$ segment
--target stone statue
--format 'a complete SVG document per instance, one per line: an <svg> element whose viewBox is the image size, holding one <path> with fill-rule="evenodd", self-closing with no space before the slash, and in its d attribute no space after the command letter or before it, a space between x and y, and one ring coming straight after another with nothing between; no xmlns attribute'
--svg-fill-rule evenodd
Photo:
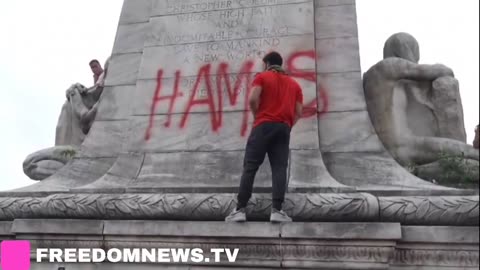
<svg viewBox="0 0 480 270"><path fill-rule="evenodd" d="M443 156L457 157L478 161L480 153L470 145L466 145L466 138L463 115L458 83L451 69L441 64L429 65L418 64L420 56L418 42L410 35L406 33L398 33L390 37L387 41L384 48L384 59L368 70L364 75L364 88L369 114L377 133L388 150L399 163L404 166L409 166L413 164L419 166L436 162Z"/></svg>
<svg viewBox="0 0 480 270"><path fill-rule="evenodd" d="M95 118L98 109L100 97L103 91L105 78L107 73L109 60L106 61L105 68L101 75L96 78L94 87L87 88L79 83L73 85L67 89L66 94L67 99L61 110L56 130L55 146L50 148L44 149L29 155L23 163L23 168L26 175L34 180L43 180L56 172L75 156L79 147L83 142L91 127Z"/></svg>
<svg viewBox="0 0 480 270"><path fill-rule="evenodd" d="M480 129L479 131L480 125L477 125L475 131L475 136L473 141L473 145L475 149L479 149L480 147Z"/></svg>

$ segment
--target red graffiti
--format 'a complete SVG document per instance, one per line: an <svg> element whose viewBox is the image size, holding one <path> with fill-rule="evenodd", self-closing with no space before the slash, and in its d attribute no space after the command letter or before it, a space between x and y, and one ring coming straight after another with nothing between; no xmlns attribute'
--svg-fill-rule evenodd
<svg viewBox="0 0 480 270"><path fill-rule="evenodd" d="M223 102L222 79L225 83L230 103L232 106L236 105L242 84L244 78L245 79L247 92L245 94L244 110L243 114L241 132L241 136L245 136L248 130L248 118L249 114L248 109L248 97L250 94L251 86L251 78L254 65L254 61L246 61L242 66L238 74L238 76L232 90L232 86L230 82L230 78L228 74L228 63L220 63L217 78L217 86L219 105L219 125L221 126L223 118L222 115Z"/></svg>
<svg viewBox="0 0 480 270"><path fill-rule="evenodd" d="M211 78L211 74L212 68L211 64L206 64L199 69L195 82L181 120L179 125L181 129L185 127L193 107L198 106L207 106L210 114L211 126L213 132L219 132L223 122L223 94L225 89L231 106L237 105L238 99L242 84L246 84L245 98L243 110L243 118L240 132L241 136L246 136L248 129L248 123L249 111L248 98L252 89L251 85L254 65L254 61L245 61L237 74L237 78L233 85L230 80L229 65L224 62L219 64L216 77L216 88L218 108L216 107L214 96L215 90L212 85ZM150 111L149 125L146 131L145 138L147 141L151 138L154 125L154 119L158 104L163 101L168 100L169 104L167 118L164 124L167 128L171 126L171 117L174 109L176 98L184 96L179 88L181 73L178 69L175 73L175 80L173 94L169 96L161 96L163 76L163 70L159 69L157 76L157 84ZM317 83L316 71L302 70L296 66L296 62L301 58L316 60L315 52L312 50L295 52L287 59L286 68L289 74L293 77ZM317 85L318 92L318 96L312 100L305 103L303 113L304 118L320 115L328 111L328 99L326 91L321 85ZM203 80L206 88L206 97L198 99L197 94L200 89ZM318 112L318 99L322 104L322 110Z"/></svg>
<svg viewBox="0 0 480 270"><path fill-rule="evenodd" d="M316 72L314 71L307 71L298 69L295 65L295 61L296 61L300 58L304 57L316 60L316 56L314 50L304 51L296 52L291 55L287 61L287 69L292 77L300 78L309 81L317 83ZM318 98L322 103L322 110L318 112L319 116L327 112L328 112L328 97L326 91L321 84L317 84L317 92ZM303 117L305 118L317 115L317 110L318 103L317 98L311 101L304 104L303 113Z"/></svg>
<svg viewBox="0 0 480 270"><path fill-rule="evenodd" d="M157 85L153 99L150 111L149 124L145 136L145 140L149 140L151 137L154 124L154 118L156 110L158 103L164 100L170 100L168 112L167 116L167 120L164 125L169 128L171 123L171 118L175 103L176 99L183 96L183 93L179 92L180 71L176 71L175 76L174 91L171 96L160 96L162 88L163 75L163 71L164 70L160 69L157 74Z"/></svg>
<svg viewBox="0 0 480 270"><path fill-rule="evenodd" d="M218 123L216 117L217 117L215 108L214 97L211 85L210 74L211 65L208 64L200 68L197 78L184 114L183 115L180 125L181 128L184 128L192 107L198 105L208 105L211 116L211 123L213 131L218 131ZM196 100L195 98L199 89L202 78L202 76L205 80L207 92L207 98L201 99Z"/></svg>

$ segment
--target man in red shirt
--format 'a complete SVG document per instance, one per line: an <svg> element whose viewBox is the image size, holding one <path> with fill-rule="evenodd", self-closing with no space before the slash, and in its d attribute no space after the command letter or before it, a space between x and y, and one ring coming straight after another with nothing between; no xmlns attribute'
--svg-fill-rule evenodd
<svg viewBox="0 0 480 270"><path fill-rule="evenodd" d="M287 75L282 68L283 60L280 54L276 52L271 52L264 57L265 71L257 75L252 85L253 89L248 102L255 119L246 147L237 208L226 218L226 222L242 222L246 221L245 209L252 194L254 180L257 170L263 162L267 153L268 155L272 172L272 203L271 222L288 222L293 220L282 210L286 190L290 135L291 129L301 117L303 100L302 90L297 82Z"/></svg>

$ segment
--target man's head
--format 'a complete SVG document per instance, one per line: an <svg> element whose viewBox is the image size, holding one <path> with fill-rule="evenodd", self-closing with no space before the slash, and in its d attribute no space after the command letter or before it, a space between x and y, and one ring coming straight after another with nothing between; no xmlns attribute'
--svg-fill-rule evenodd
<svg viewBox="0 0 480 270"><path fill-rule="evenodd" d="M103 73L103 70L99 61L95 59L93 60L91 60L89 64L91 69L94 74L95 75L99 76L100 75Z"/></svg>
<svg viewBox="0 0 480 270"><path fill-rule="evenodd" d="M263 61L265 65L265 70L266 70L271 66L282 66L283 64L283 60L280 54L276 52L269 52L263 59Z"/></svg>

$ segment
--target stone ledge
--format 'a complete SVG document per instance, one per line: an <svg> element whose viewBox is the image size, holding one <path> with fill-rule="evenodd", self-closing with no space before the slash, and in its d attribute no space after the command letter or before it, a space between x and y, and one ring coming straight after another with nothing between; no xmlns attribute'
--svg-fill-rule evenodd
<svg viewBox="0 0 480 270"><path fill-rule="evenodd" d="M193 194L168 193L164 194L57 194L46 197L0 197L0 221L7 221L17 219L90 219L113 220L173 220L196 221L223 221L236 205L236 195L227 193L205 193ZM367 193L288 193L283 209L297 222L371 222L400 223L404 225L468 226L479 226L479 196L386 197L376 197ZM267 194L255 194L250 201L247 210L247 220L252 221L268 221L271 207L271 196Z"/></svg>
<svg viewBox="0 0 480 270"><path fill-rule="evenodd" d="M62 219L18 219L13 221L13 225L11 229L12 233L17 234L35 234L39 233L46 234L60 234L91 235L101 235L104 230L104 222L99 220L84 220Z"/></svg>
<svg viewBox="0 0 480 270"><path fill-rule="evenodd" d="M173 221L130 221L105 221L105 226L104 235L126 235L149 236L185 237L208 237L212 236L219 237L229 237L278 238L281 233L281 229L280 225L274 225L267 223L256 223L232 224L221 222L196 222L186 221L181 223Z"/></svg>
<svg viewBox="0 0 480 270"><path fill-rule="evenodd" d="M435 226L430 227L416 226L402 226L402 242L407 243L434 243L439 244L443 243L448 244L466 243L473 244L479 244L479 227L457 227Z"/></svg>
<svg viewBox="0 0 480 270"><path fill-rule="evenodd" d="M162 264L134 265L127 269L187 269L230 269L236 267L253 269L257 268L278 269L415 269L475 269L478 265L478 238L470 236L478 232L478 227L402 227L397 223L300 223L276 224L254 222L241 224L232 224L221 222L151 221L131 220L127 221L55 220L21 220L22 226L30 229L23 229L22 233L12 232L17 239L31 240L32 246L32 258L35 259L35 248L99 248L103 249L144 248L148 249L167 248L200 248L206 251L204 255L209 258L213 255L209 253L211 248L239 248L240 252L237 262L232 264L209 264L197 265L192 263L169 265ZM103 230L99 239L93 239L83 230L86 226L103 223ZM34 269L55 269L56 264L43 263L34 265ZM44 231L50 223L52 228L62 225L69 226L53 234L52 229ZM95 264L98 270L117 269L108 264ZM71 265L71 269L85 270L95 265ZM450 240L456 244L451 245L445 242Z"/></svg>
<svg viewBox="0 0 480 270"><path fill-rule="evenodd" d="M377 240L397 240L401 238L401 227L399 223L289 223L281 226L281 238L311 239L312 240L324 239L335 240L344 240L349 239L360 240L364 239Z"/></svg>
<svg viewBox="0 0 480 270"><path fill-rule="evenodd" d="M35 235L39 234L50 235L74 235L78 236L97 235L126 237L130 236L141 237L145 236L145 239L153 239L150 237L205 237L228 238L270 238L318 240L362 240L366 239L375 240L399 240L402 236L400 223L310 223L296 222L281 224L274 224L267 222L228 223L224 222L162 221L140 220L119 220L115 221L103 220L46 219L19 219L12 222L5 222L5 227L2 233L6 235ZM464 229L458 228L458 232L464 232L469 231L469 227Z"/></svg>

